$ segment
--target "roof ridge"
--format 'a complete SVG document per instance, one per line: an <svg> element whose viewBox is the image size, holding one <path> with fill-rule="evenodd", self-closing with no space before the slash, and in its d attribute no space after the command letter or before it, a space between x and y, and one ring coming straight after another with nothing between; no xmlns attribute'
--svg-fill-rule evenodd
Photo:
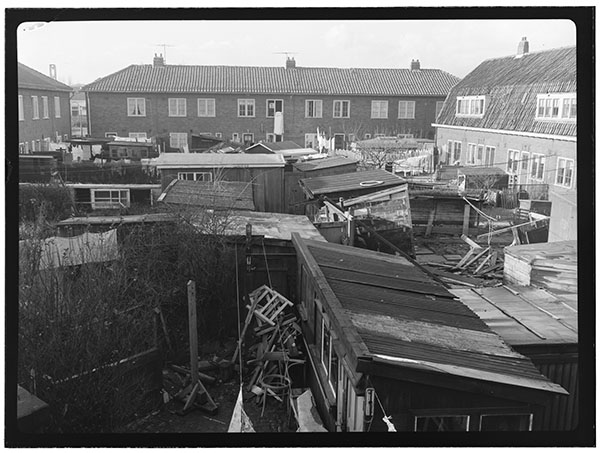
<svg viewBox="0 0 600 453"><path fill-rule="evenodd" d="M547 53L561 50L574 49L576 50L576 46L564 46L562 47L554 48L550 49L540 50L529 52L523 55L525 57L529 55L541 54L542 53ZM484 62L511 58L515 58L517 54L511 54L509 55L496 57L488 58L482 61L482 63Z"/></svg>

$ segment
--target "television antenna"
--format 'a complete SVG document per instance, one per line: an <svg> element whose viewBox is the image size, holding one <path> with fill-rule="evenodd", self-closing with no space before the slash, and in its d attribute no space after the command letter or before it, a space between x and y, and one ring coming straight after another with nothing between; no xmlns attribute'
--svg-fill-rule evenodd
<svg viewBox="0 0 600 453"><path fill-rule="evenodd" d="M166 64L167 59L166 56L166 47L176 47L173 45L168 44L164 43L160 43L162 44L155 44L155 45L163 48L163 55L164 63Z"/></svg>
<svg viewBox="0 0 600 453"><path fill-rule="evenodd" d="M299 52L283 51L279 51L277 52L273 52L273 54L285 54L288 59L290 55L295 55L299 54Z"/></svg>

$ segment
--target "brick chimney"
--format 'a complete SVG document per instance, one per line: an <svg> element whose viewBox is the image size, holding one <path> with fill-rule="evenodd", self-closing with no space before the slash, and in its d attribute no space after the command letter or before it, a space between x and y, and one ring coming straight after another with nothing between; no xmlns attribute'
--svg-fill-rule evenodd
<svg viewBox="0 0 600 453"><path fill-rule="evenodd" d="M418 59L416 60L412 60L411 63L411 70L420 70L420 63Z"/></svg>
<svg viewBox="0 0 600 453"><path fill-rule="evenodd" d="M517 52L516 58L520 58L524 55L529 53L529 42L528 42L526 37L523 37L521 41L519 42Z"/></svg>
<svg viewBox="0 0 600 453"><path fill-rule="evenodd" d="M50 64L49 67L49 75L52 79L57 80L56 64Z"/></svg>
<svg viewBox="0 0 600 453"><path fill-rule="evenodd" d="M154 56L153 62L153 66L156 67L164 67L165 65L164 59L162 54L157 55L156 53Z"/></svg>
<svg viewBox="0 0 600 453"><path fill-rule="evenodd" d="M294 57L287 57L286 64L286 69L296 68L296 63Z"/></svg>

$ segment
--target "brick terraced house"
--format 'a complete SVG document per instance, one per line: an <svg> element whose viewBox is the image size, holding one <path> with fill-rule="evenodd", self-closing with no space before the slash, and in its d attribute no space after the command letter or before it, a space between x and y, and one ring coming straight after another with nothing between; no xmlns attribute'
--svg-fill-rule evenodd
<svg viewBox="0 0 600 453"><path fill-rule="evenodd" d="M70 96L72 88L23 64L18 63L18 107L19 129L19 154L27 154L37 151L48 151L50 142L54 143L68 139L71 131L70 108Z"/></svg>
<svg viewBox="0 0 600 453"><path fill-rule="evenodd" d="M82 87L87 95L90 135L101 136L112 133L122 136L152 137L168 133L170 149L185 148L192 134L206 134L247 144L291 140L303 147L318 147L317 129L335 141L335 148L344 148L348 142L380 135L412 134L416 137L433 138L434 130L432 124L450 90L460 79L439 69L421 69L419 61L413 61L410 68L381 69L369 68L325 68L297 67L294 58L288 58L285 67L263 67L166 65L162 56L155 56L152 65L132 65ZM275 130L276 116L279 124Z"/></svg>
<svg viewBox="0 0 600 453"><path fill-rule="evenodd" d="M436 142L441 151L442 162L470 166L492 166L504 169L509 175L509 187L518 187L530 192L530 198L537 198L532 188L547 185L547 197L552 202L549 241L572 240L577 238L576 168L577 164L577 110L576 47L570 47L529 53L529 44L524 37L518 47L517 55L485 60L451 90L436 122Z"/></svg>

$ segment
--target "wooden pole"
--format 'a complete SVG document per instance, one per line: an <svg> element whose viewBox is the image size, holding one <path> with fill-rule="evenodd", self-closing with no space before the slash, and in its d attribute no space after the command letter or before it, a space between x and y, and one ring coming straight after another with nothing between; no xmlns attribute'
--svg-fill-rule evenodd
<svg viewBox="0 0 600 453"><path fill-rule="evenodd" d="M468 236L469 230L469 224L470 210L470 206L467 202L464 207L463 224L462 234L466 236Z"/></svg>
<svg viewBox="0 0 600 453"><path fill-rule="evenodd" d="M193 386L199 380L198 370L198 340L197 327L196 304L196 286L194 281L191 280L187 282L188 298L189 333L190 341L190 358L191 380Z"/></svg>

